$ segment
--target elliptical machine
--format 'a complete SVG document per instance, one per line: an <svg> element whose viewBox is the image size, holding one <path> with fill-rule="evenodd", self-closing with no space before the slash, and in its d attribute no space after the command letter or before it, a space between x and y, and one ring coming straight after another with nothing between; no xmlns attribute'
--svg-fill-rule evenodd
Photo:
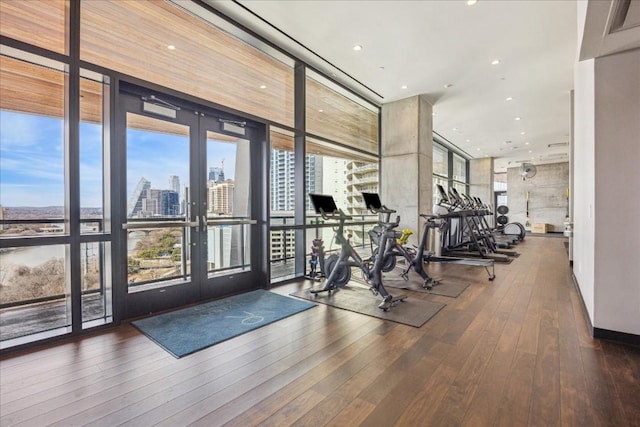
<svg viewBox="0 0 640 427"><path fill-rule="evenodd" d="M311 289L311 293L331 292L347 284L351 277L351 267L358 267L362 271L363 277L373 295L382 297L383 301L377 307L385 311L397 304L398 301L404 301L408 295L394 296L388 293L382 282L382 269L383 257L378 257L371 262L371 260L363 260L358 254L344 235L344 222L352 218L336 207L333 197L329 195L309 194L312 203L317 213L321 214L323 219L337 221L338 225L334 229L336 242L341 246L339 255L333 254L325 258L325 274L328 276L322 288L316 289ZM389 234L399 224L393 223L378 222L383 230L380 237L381 247L385 247Z"/></svg>
<svg viewBox="0 0 640 427"><path fill-rule="evenodd" d="M430 227L439 227L434 218L430 218L425 215L421 215L427 220L422 236L421 242L417 249L412 248L402 245L399 240L402 236L395 232L390 232L385 246L383 246L380 240L379 231L375 227L370 233L371 238L378 243L378 247L372 252L372 256L375 260L382 251L382 271L387 272L391 271L395 268L397 257L402 257L406 260L405 267L400 275L406 281L408 281L408 272L412 269L423 278L423 283L422 287L428 290L432 289L434 285L438 285L441 281L432 279L424 269L424 250L427 240L427 229ZM383 215L383 223L389 223L390 214L397 212L388 208L382 204L378 194L362 192L362 195L367 209L374 213Z"/></svg>

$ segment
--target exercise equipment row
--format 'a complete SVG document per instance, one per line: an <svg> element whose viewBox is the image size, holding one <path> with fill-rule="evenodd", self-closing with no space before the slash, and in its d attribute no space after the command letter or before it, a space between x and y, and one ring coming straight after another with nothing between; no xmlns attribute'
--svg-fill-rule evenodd
<svg viewBox="0 0 640 427"><path fill-rule="evenodd" d="M408 272L412 269L423 278L423 288L431 290L433 286L440 284L442 280L436 280L428 276L424 268L424 263L436 263L465 265L483 267L487 273L489 282L495 279L495 272L494 261L490 259L475 259L460 257L454 257L437 255L432 251L427 250L428 243L432 238L433 233L444 233L448 225L447 221L435 214L419 214L425 220L420 241L418 247L411 247L406 244L406 239L412 230L404 230L400 235L397 231L387 242L387 247L383 252L383 272L388 272L394 269L396 265L396 259L400 257L404 258L405 267L401 274L402 279L408 281ZM378 194L374 193L362 193L367 208L374 213L384 214L386 218L397 211L388 208L382 204ZM372 243L378 246L372 253L378 255L379 247L376 226L370 232Z"/></svg>
<svg viewBox="0 0 640 427"><path fill-rule="evenodd" d="M312 203L317 213L321 215L324 220L338 222L333 228L336 241L340 246L339 254L332 254L324 261L325 273L327 277L322 288L311 289L310 293L332 292L347 284L351 277L351 268L356 267L360 269L364 279L373 294L382 298L382 302L377 306L382 310L386 311L398 303L406 299L408 295L392 295L385 288L382 282L382 267L383 257L379 256L375 258L364 259L358 254L344 234L344 225L346 220L352 220L351 216L338 209L331 195L309 194ZM380 221L378 224L381 228L380 242L382 247L386 247L386 241L398 223Z"/></svg>
<svg viewBox="0 0 640 427"><path fill-rule="evenodd" d="M445 255L489 258L499 262L510 262L509 257L514 257L520 254L509 249L519 241L525 235L507 235L499 232L490 226L486 217L493 214L489 208L479 198L475 198L465 195L460 195L454 187L447 193L441 185L437 186L440 197L438 202L433 209L437 217L445 221L446 225L443 229L440 241L441 253Z"/></svg>
<svg viewBox="0 0 640 427"><path fill-rule="evenodd" d="M430 290L441 282L429 276L424 267L424 263L437 262L484 267L491 281L495 278L494 264L492 260L483 260L437 256L432 252L426 250L430 233L434 230L445 230L447 223L437 215L421 214L425 221L421 241L417 247L408 246L407 240L411 230L395 231L401 218L391 221L391 217L396 211L383 206L377 193L363 193L366 207L373 213L378 214L379 218L378 224L368 234L375 245L370 258L361 258L344 233L344 223L353 218L337 208L332 195L313 194L309 195L316 212L326 221L331 221L337 223L333 228L336 242L340 245L339 254L334 253L325 258L324 244L320 238L313 240L308 278L319 280L326 278L323 286L310 291L315 294L334 291L344 286L350 281L353 267L360 269L365 281L374 295L379 296L384 300L377 306L385 311L407 298L407 295L393 296L384 287L382 273L392 271L396 266L397 257L404 260L404 267L400 275L406 282L411 269L422 278L424 288Z"/></svg>

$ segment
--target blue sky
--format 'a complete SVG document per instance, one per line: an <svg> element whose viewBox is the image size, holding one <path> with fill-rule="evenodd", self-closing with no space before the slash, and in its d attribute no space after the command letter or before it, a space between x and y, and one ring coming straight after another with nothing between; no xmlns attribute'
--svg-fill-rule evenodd
<svg viewBox="0 0 640 427"><path fill-rule="evenodd" d="M64 136L63 123L61 119L0 110L0 205L5 206L62 206L64 202L64 163L63 142ZM179 175L181 188L189 184L189 146L187 137L130 129L127 138L127 171L113 170L126 174L128 196L142 177L150 181L153 189L169 189L169 175ZM80 123L80 155L81 207L100 207L102 186L102 129L98 124ZM236 144L213 141L208 142L207 167L220 166L223 158L226 178L235 179Z"/></svg>

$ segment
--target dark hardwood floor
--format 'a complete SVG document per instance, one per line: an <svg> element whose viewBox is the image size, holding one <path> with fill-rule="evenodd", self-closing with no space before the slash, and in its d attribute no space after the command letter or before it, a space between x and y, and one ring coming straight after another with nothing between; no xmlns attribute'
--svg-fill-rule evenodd
<svg viewBox="0 0 640 427"><path fill-rule="evenodd" d="M375 426L640 426L640 349L591 339L582 303L572 281L564 244L560 238L530 237L516 248L522 255L508 265L496 265L496 280L490 283L483 268L448 265L429 265L431 275L472 282L458 298L413 293L409 296L447 303L446 307L419 329L322 305L178 360L128 324L78 339L3 357L0 361L0 426L88 425L111 426L189 425L214 426L292 425ZM309 285L303 282L274 287L273 291L285 294Z"/></svg>

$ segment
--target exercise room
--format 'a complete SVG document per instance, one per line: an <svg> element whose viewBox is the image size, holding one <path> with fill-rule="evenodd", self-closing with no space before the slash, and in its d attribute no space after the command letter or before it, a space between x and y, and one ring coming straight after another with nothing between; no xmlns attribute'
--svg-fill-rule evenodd
<svg viewBox="0 0 640 427"><path fill-rule="evenodd" d="M0 425L343 426L565 426L637 426L640 419L640 241L635 213L640 211L640 0L265 1L261 0L0 0Z"/></svg>

